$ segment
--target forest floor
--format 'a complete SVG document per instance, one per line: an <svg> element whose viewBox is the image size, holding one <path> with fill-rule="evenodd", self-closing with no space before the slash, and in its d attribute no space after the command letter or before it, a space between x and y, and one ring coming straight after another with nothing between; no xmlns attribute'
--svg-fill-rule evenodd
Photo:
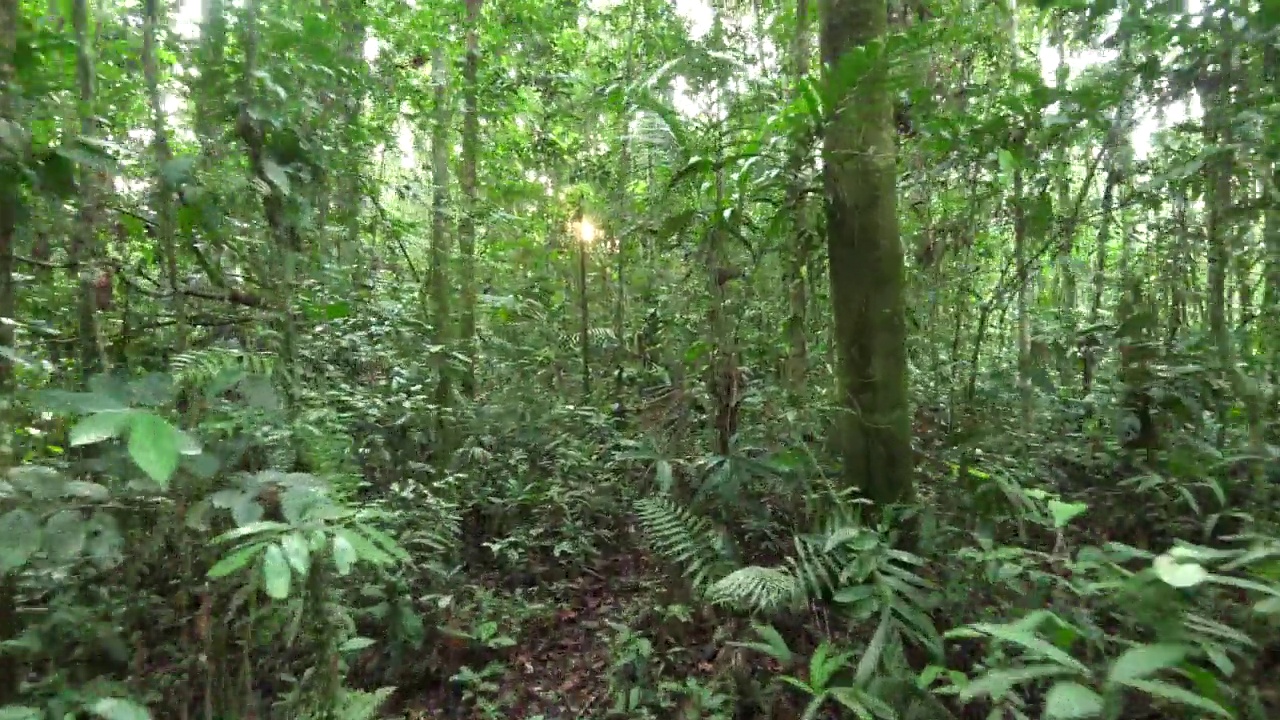
<svg viewBox="0 0 1280 720"><path fill-rule="evenodd" d="M586 571L535 590L513 590L496 575L486 578L483 587L491 607L519 606L524 609L517 628L500 629L515 642L508 647L469 648L449 656L439 673L457 672L462 664L477 672L493 662L493 674L482 673L487 682L471 684L479 692L467 692L466 684L450 682L404 694L404 714L409 720L454 719L564 720L605 716L635 681L635 661L644 661L667 680L710 675L714 667L702 658L712 656L714 625L698 633L693 623L661 624L666 581L643 553L636 551L604 558ZM672 628L685 645L677 647ZM694 639L685 629L707 637Z"/></svg>

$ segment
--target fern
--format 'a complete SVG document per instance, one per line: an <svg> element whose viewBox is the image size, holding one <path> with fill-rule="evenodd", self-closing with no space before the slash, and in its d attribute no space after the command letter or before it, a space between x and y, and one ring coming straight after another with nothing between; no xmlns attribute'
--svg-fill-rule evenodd
<svg viewBox="0 0 1280 720"><path fill-rule="evenodd" d="M376 720L379 716L379 710L390 698L395 691L396 687L383 687L371 692L360 690L346 689L342 690L336 707L313 713L304 713L303 717L309 720L313 718L333 718L333 720Z"/></svg>
<svg viewBox="0 0 1280 720"><path fill-rule="evenodd" d="M171 360L170 368L176 382L181 387L203 387L228 374L251 374L269 377L275 373L275 357L267 353L253 353L227 348L209 348L180 354Z"/></svg>
<svg viewBox="0 0 1280 720"><path fill-rule="evenodd" d="M803 596L802 586L788 569L748 566L734 571L710 586L707 591L707 597L714 603L736 607L745 607L757 612L771 613L796 607Z"/></svg>
<svg viewBox="0 0 1280 720"><path fill-rule="evenodd" d="M588 329L588 343L593 347L607 348L617 344L617 336L611 328L594 327ZM574 350L581 350L581 332L570 333L561 331L557 333L559 343L566 348Z"/></svg>
<svg viewBox="0 0 1280 720"><path fill-rule="evenodd" d="M700 591L723 577L731 566L732 553L726 538L714 528L710 521L676 505L674 501L664 496L641 499L636 504L636 511L641 526L652 548L667 561L683 568L682 575L691 579L694 589Z"/></svg>

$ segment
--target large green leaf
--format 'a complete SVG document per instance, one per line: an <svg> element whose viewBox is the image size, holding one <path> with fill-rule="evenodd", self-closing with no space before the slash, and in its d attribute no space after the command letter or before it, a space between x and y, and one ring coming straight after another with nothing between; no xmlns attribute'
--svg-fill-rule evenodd
<svg viewBox="0 0 1280 720"><path fill-rule="evenodd" d="M394 562L392 557L360 533L344 528L335 529L335 534L345 539L356 551L359 558L365 561L377 564L390 564Z"/></svg>
<svg viewBox="0 0 1280 720"><path fill-rule="evenodd" d="M995 700L1000 700L1007 696L1014 686L1024 683L1072 674L1071 670L1061 665L1051 664L1037 664L1018 668L993 670L964 686L959 695L961 702L967 702L979 697L988 696Z"/></svg>
<svg viewBox="0 0 1280 720"><path fill-rule="evenodd" d="M68 561L79 557L85 549L88 527L80 511L67 508L56 512L46 521L44 532L44 544L50 556L55 560Z"/></svg>
<svg viewBox="0 0 1280 720"><path fill-rule="evenodd" d="M1020 646L1027 652L1055 662L1080 674L1088 676L1090 672L1087 667L1064 651L1035 634L1013 626L982 623L971 625L974 629L989 635L994 638Z"/></svg>
<svg viewBox="0 0 1280 720"><path fill-rule="evenodd" d="M0 517L0 575L22 567L39 550L41 543L40 527L36 517L25 509L16 508Z"/></svg>
<svg viewBox="0 0 1280 720"><path fill-rule="evenodd" d="M266 592L271 597L278 600L286 599L289 593L291 578L291 573L289 565L281 548L278 544L271 544L264 555L263 572Z"/></svg>
<svg viewBox="0 0 1280 720"><path fill-rule="evenodd" d="M357 551L348 539L340 535L334 535L332 542L332 547L334 563L339 575L345 575L349 574L358 557Z"/></svg>
<svg viewBox="0 0 1280 720"><path fill-rule="evenodd" d="M1147 677L1167 668L1178 666L1190 650L1185 646L1170 644L1150 644L1129 648L1113 663L1107 677L1108 682L1123 683Z"/></svg>
<svg viewBox="0 0 1280 720"><path fill-rule="evenodd" d="M1153 568L1160 579L1172 587L1181 588L1193 587L1210 579L1210 575L1204 567L1197 563L1191 562L1180 562L1168 552L1157 557L1153 563Z"/></svg>
<svg viewBox="0 0 1280 720"><path fill-rule="evenodd" d="M1075 720L1100 716L1104 708L1103 700L1095 691L1081 684L1070 681L1063 681L1055 684L1046 695L1044 716L1045 720Z"/></svg>
<svg viewBox="0 0 1280 720"><path fill-rule="evenodd" d="M80 446L97 443L120 436L128 425L132 413L126 410L99 412L82 418L69 432L69 442L71 446Z"/></svg>
<svg viewBox="0 0 1280 720"><path fill-rule="evenodd" d="M281 537L280 542L285 556L293 570L301 576L307 576L310 565L310 551L307 541L299 533L288 533Z"/></svg>
<svg viewBox="0 0 1280 720"><path fill-rule="evenodd" d="M176 429L162 418L151 413L141 412L135 415L131 424L128 448L131 457L137 466L156 482L166 486L178 465L180 453L179 437Z"/></svg>

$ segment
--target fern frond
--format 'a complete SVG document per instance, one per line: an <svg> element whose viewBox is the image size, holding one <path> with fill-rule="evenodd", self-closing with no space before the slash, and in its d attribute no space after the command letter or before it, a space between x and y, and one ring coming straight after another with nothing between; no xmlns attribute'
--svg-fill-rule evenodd
<svg viewBox="0 0 1280 720"><path fill-rule="evenodd" d="M709 520L679 506L670 498L654 497L637 500L636 509L639 522L653 550L674 565L683 567L682 576L691 578L694 589L702 589L719 579L725 574L732 553L727 541L713 526Z"/></svg>
<svg viewBox="0 0 1280 720"><path fill-rule="evenodd" d="M379 715L378 711L387 701L395 691L396 687L383 687L371 692L356 690L347 690L343 692L343 697L333 716L339 720L375 720Z"/></svg>
<svg viewBox="0 0 1280 720"><path fill-rule="evenodd" d="M801 592L807 600L827 595L836 589L836 579L839 573L836 557L826 552L824 544L805 537L796 537L794 541L795 554L787 558L790 573L795 577Z"/></svg>
<svg viewBox="0 0 1280 720"><path fill-rule="evenodd" d="M803 588L794 575L785 569L756 566L750 566L736 570L710 586L707 591L708 598L714 603L767 614L795 606L804 596Z"/></svg>
<svg viewBox="0 0 1280 720"><path fill-rule="evenodd" d="M268 353L254 353L228 348L215 347L187 352L178 355L171 360L170 371L179 387L193 387L207 385L226 373L233 372L271 377L275 371L275 356Z"/></svg>

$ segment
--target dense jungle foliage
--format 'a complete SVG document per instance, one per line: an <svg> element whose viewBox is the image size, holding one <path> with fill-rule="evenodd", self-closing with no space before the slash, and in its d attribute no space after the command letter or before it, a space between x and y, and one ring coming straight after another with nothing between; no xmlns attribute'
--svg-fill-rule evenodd
<svg viewBox="0 0 1280 720"><path fill-rule="evenodd" d="M498 719L1276 719L1280 714L1280 6L1273 0L502 0L0 0L0 720Z"/></svg>

